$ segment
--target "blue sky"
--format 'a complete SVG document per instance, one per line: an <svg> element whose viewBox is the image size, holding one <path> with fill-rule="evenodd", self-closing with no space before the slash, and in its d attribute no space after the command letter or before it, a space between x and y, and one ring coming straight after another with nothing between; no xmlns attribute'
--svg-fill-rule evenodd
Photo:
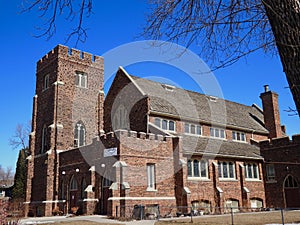
<svg viewBox="0 0 300 225"><path fill-rule="evenodd" d="M44 38L38 39L32 36L38 32L33 28L39 24L37 12L19 14L21 0L4 1L0 0L0 21L2 21L1 34L1 45L2 51L0 56L3 84L0 90L2 107L1 112L0 143L0 165L15 167L18 154L18 150L12 150L8 140L13 134L18 123L26 123L31 119L32 111L32 99L35 93L35 67L38 60L58 44L63 44L73 47L73 42L65 43L66 35L69 29L68 23L63 20L59 21L58 28L56 35L48 41ZM284 111L290 107L295 108L287 83L281 64L278 57L269 57L259 52L252 55L246 60L241 60L232 66L213 72L222 89L224 98L233 101L248 105L255 103L261 106L260 94L265 84L269 84L271 89L279 94L279 101L282 124L286 125L288 135L299 133L299 116L290 116ZM106 52L120 45L139 40L144 40L139 35L146 22L145 15L149 7L145 0L116 1L103 0L94 2L94 13L86 23L88 29L88 40L84 43L79 43L78 49L98 55L102 55ZM181 73L173 68L165 67L156 63L145 63L130 66L126 68L131 74L143 76L159 76L174 80L186 89L198 90L188 79L180 78ZM197 49L190 49L197 53Z"/></svg>

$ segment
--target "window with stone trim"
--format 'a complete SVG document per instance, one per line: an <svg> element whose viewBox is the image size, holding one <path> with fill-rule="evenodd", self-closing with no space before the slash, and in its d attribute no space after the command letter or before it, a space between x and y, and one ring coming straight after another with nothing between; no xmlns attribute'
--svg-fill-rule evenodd
<svg viewBox="0 0 300 225"><path fill-rule="evenodd" d="M208 164L207 160L205 160L190 159L187 164L188 170L188 177L201 178L208 178Z"/></svg>
<svg viewBox="0 0 300 225"><path fill-rule="evenodd" d="M232 131L232 140L237 141L246 142L246 136L244 132L234 131Z"/></svg>
<svg viewBox="0 0 300 225"><path fill-rule="evenodd" d="M269 181L275 181L275 169L274 164L266 164L266 180Z"/></svg>
<svg viewBox="0 0 300 225"><path fill-rule="evenodd" d="M210 130L210 136L216 138L224 139L226 138L225 131L224 129L220 128L211 127Z"/></svg>
<svg viewBox="0 0 300 225"><path fill-rule="evenodd" d="M188 134L198 135L202 135L202 129L201 125L194 124L190 123L185 123L185 133Z"/></svg>
<svg viewBox="0 0 300 225"><path fill-rule="evenodd" d="M252 179L259 180L259 167L257 163L246 163L244 169L245 167L245 177L248 179Z"/></svg>
<svg viewBox="0 0 300 225"><path fill-rule="evenodd" d="M218 164L218 174L220 179L235 179L236 175L235 174L235 166L234 162L223 161L219 161Z"/></svg>
<svg viewBox="0 0 300 225"><path fill-rule="evenodd" d="M75 148L80 147L85 145L86 131L84 124L80 121L76 123L74 131L74 146Z"/></svg>
<svg viewBox="0 0 300 225"><path fill-rule="evenodd" d="M166 130L170 131L175 132L175 121L171 120L164 119L160 118L155 118L154 124L164 130Z"/></svg>
<svg viewBox="0 0 300 225"><path fill-rule="evenodd" d="M147 164L147 191L151 191L156 190L156 177L155 172L156 174L155 168L155 164L149 164L151 163Z"/></svg>
<svg viewBox="0 0 300 225"><path fill-rule="evenodd" d="M75 85L78 87L83 88L87 88L87 74L83 72L77 71L75 75Z"/></svg>

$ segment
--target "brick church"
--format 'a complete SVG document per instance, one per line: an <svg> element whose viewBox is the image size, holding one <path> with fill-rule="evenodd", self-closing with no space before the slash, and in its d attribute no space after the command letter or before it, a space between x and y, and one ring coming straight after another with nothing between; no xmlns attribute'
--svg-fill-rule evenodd
<svg viewBox="0 0 300 225"><path fill-rule="evenodd" d="M28 170L25 208L27 216L51 216L57 211L67 213L75 209L84 214L101 214L115 216L125 214L125 206L143 205L155 208L159 205L161 214L166 214L171 207L202 207L206 211L224 213L231 207L259 208L266 207L299 207L299 168L300 136L294 136L292 141L285 135L284 128L280 123L278 104L278 95L265 87L265 92L261 94L263 109L254 104L249 106L186 90L173 86L129 75L124 68L120 67L106 96L103 91L104 75L104 58L59 45L37 62L36 79L36 93L33 100L32 131L30 135L30 155L27 160ZM274 199L270 193L277 191L278 199Z"/></svg>

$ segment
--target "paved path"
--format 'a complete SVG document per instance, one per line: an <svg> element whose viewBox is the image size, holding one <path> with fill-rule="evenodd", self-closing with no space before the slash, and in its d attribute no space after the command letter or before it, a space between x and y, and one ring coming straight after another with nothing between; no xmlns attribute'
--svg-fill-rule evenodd
<svg viewBox="0 0 300 225"><path fill-rule="evenodd" d="M66 222L83 220L97 222L105 224L117 224L136 225L154 225L156 221L154 220L133 221L127 222L121 222L117 220L107 219L107 217L105 216L94 215L90 216L77 216L73 217L63 216L45 217L31 218L22 219L20 222L20 225L29 225L44 224L48 223L49 224L61 221L63 222L66 221Z"/></svg>

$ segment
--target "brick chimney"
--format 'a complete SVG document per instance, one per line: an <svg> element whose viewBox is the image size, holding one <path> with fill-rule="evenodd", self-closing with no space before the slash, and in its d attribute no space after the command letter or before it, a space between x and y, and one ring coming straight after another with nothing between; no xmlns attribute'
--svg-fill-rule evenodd
<svg viewBox="0 0 300 225"><path fill-rule="evenodd" d="M280 120L280 116L278 102L278 94L269 90L269 86L265 84L264 89L265 87L265 92L260 94L260 98L262 99L262 103L264 116L264 121L266 129L269 131L269 138L275 138L282 137L282 130Z"/></svg>

